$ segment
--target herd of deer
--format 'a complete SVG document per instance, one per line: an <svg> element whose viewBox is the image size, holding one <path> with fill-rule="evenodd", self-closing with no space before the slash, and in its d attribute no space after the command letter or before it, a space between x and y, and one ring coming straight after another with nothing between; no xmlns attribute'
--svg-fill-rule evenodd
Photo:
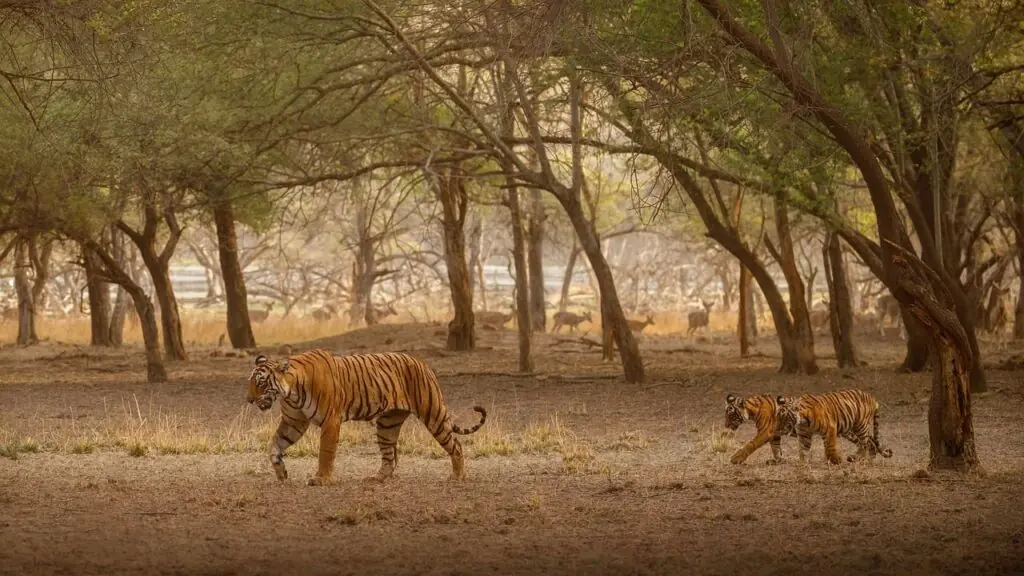
<svg viewBox="0 0 1024 576"><path fill-rule="evenodd" d="M588 310L581 314L565 311L556 312L553 316L553 323L552 332L557 333L564 327L568 327L570 333L574 333L580 324L584 322L593 323L592 313ZM495 311L477 311L474 316L480 324L492 327L502 326L514 318L514 312L506 313ZM688 335L699 329L709 327L709 312L715 303L702 302L703 310L690 312L688 316ZM656 325L652 315L648 314L644 320L627 319L630 330L636 333L641 333L648 326Z"/></svg>

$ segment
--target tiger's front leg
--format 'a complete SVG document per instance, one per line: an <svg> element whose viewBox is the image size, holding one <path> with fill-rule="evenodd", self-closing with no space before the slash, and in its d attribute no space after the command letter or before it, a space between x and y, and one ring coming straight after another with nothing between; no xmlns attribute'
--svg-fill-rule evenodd
<svg viewBox="0 0 1024 576"><path fill-rule="evenodd" d="M833 429L829 429L825 436L824 444L827 461L831 464L838 465L842 462L837 446L837 432Z"/></svg>
<svg viewBox="0 0 1024 576"><path fill-rule="evenodd" d="M322 425L321 430L320 444L318 462L318 470L315 477L309 479L309 485L314 486L325 486L330 484L333 467L340 431L340 419L336 418L330 418Z"/></svg>
<svg viewBox="0 0 1024 576"><path fill-rule="evenodd" d="M771 465L782 464L781 445L781 436L773 436L771 439L771 444L772 458L765 463Z"/></svg>
<svg viewBox="0 0 1024 576"><path fill-rule="evenodd" d="M287 448L299 441L309 425L309 421L292 419L287 415L283 413L281 421L271 442L271 460L272 466L278 479L282 481L288 478L287 470L283 461L283 455Z"/></svg>
<svg viewBox="0 0 1024 576"><path fill-rule="evenodd" d="M759 434L740 449L731 457L730 462L733 464L742 464L747 458L747 457L766 443L772 438L772 434L770 432Z"/></svg>

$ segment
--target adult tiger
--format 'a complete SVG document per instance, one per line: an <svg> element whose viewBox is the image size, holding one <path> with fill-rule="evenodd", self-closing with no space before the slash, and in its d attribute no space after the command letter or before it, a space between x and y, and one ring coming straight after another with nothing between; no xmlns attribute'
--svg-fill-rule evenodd
<svg viewBox="0 0 1024 576"><path fill-rule="evenodd" d="M248 401L266 412L279 397L282 418L271 444L271 462L279 481L288 478L282 457L285 450L299 440L311 422L321 428L318 468L316 476L309 481L310 485L325 485L330 482L341 423L348 420L376 420L377 438L383 461L375 478L383 480L391 476L397 464L397 442L402 424L411 413L417 416L451 458L453 480L465 477L463 449L453 434L470 434L481 428L486 420L486 411L478 406L472 408L481 415L480 423L466 430L454 425L443 400L436 375L425 363L404 353L362 354L340 357L318 348L278 362L261 355L257 357L248 384Z"/></svg>
<svg viewBox="0 0 1024 576"><path fill-rule="evenodd" d="M824 440L826 459L833 464L839 464L841 460L836 444L837 438L842 437L856 444L858 448L856 455L850 455L846 461L853 462L863 460L867 454L872 460L877 453L888 459L892 454L891 449L881 449L879 437L879 406L877 400L869 393L859 390L846 390L817 395L802 395L794 400L779 395L776 399L780 412L787 415L784 419L795 423L795 434L800 438L800 460L804 461L814 435L821 435Z"/></svg>
<svg viewBox="0 0 1024 576"><path fill-rule="evenodd" d="M774 398L770 395L758 395L747 397L738 397L732 394L727 394L726 401L725 427L736 431L745 421L752 420L756 427L756 435L733 455L730 460L733 464L741 464L755 451L771 441L772 459L767 462L772 465L781 461L781 436L794 435L795 415L792 411L781 410L778 401L780 397Z"/></svg>

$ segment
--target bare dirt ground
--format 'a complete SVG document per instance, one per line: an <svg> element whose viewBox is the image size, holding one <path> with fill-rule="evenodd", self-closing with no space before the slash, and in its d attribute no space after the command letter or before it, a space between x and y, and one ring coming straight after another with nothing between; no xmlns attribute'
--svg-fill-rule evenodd
<svg viewBox="0 0 1024 576"><path fill-rule="evenodd" d="M251 357L210 357L210 349L191 349L193 360L171 366L172 383L147 385L140 350L108 351L58 344L0 351L0 574L680 574L1002 574L1024 571L1024 429L1019 422L1024 402L1020 371L989 370L991 392L974 397L978 450L985 474L967 476L923 473L928 451L926 421L930 376L893 374L902 346L897 339L863 344L868 367L841 373L826 356L816 377L779 375L771 337L761 338L764 355L740 360L730 336L695 342L666 336L640 336L650 379L643 387L623 383L617 364L603 364L596 352L543 335L536 343L538 375L515 377L515 332L480 332L480 350L467 354L446 353L439 326L386 325L314 343L342 352L404 350L426 359L437 371L458 423L474 423L471 405L483 404L491 415L483 430L465 439L470 479L460 483L446 481L451 465L413 419L403 431L402 459L395 479L385 484L363 482L379 465L371 424L347 423L332 487L307 487L315 468L316 430L289 452L290 481L276 482L264 450L276 417L242 406ZM754 434L749 424L734 435L722 431L725 393L820 391L857 386L877 394L882 407L882 439L896 455L870 463L828 468L817 440L809 464L798 465L796 440L784 439L785 465L766 466L767 447L739 467L728 464L730 453ZM819 338L819 354L830 354L826 338ZM1019 349L987 356L988 364Z"/></svg>

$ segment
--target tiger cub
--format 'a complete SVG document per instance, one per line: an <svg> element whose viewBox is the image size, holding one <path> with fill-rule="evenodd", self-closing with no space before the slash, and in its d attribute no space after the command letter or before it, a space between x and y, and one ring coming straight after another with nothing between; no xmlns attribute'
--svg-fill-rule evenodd
<svg viewBox="0 0 1024 576"><path fill-rule="evenodd" d="M781 462L781 436L795 435L796 413L790 409L782 409L779 402L782 396L758 395L747 397L738 397L733 394L727 394L726 401L725 427L736 431L745 421L752 420L756 427L756 435L731 457L730 462L734 464L743 463L752 453L760 448L766 443L771 442L772 458L766 462L773 465Z"/></svg>
<svg viewBox="0 0 1024 576"><path fill-rule="evenodd" d="M842 437L859 446L857 453L848 457L847 462L862 461L867 455L872 461L877 453L888 459L892 454L892 450L881 447L879 437L879 406L877 400L869 393L859 390L846 390L817 395L802 395L795 399L778 396L775 402L780 412L786 414L783 419L794 424L794 434L800 438L799 461L804 461L814 435L823 436L826 458L830 464L839 464L841 460L836 444L837 437Z"/></svg>

